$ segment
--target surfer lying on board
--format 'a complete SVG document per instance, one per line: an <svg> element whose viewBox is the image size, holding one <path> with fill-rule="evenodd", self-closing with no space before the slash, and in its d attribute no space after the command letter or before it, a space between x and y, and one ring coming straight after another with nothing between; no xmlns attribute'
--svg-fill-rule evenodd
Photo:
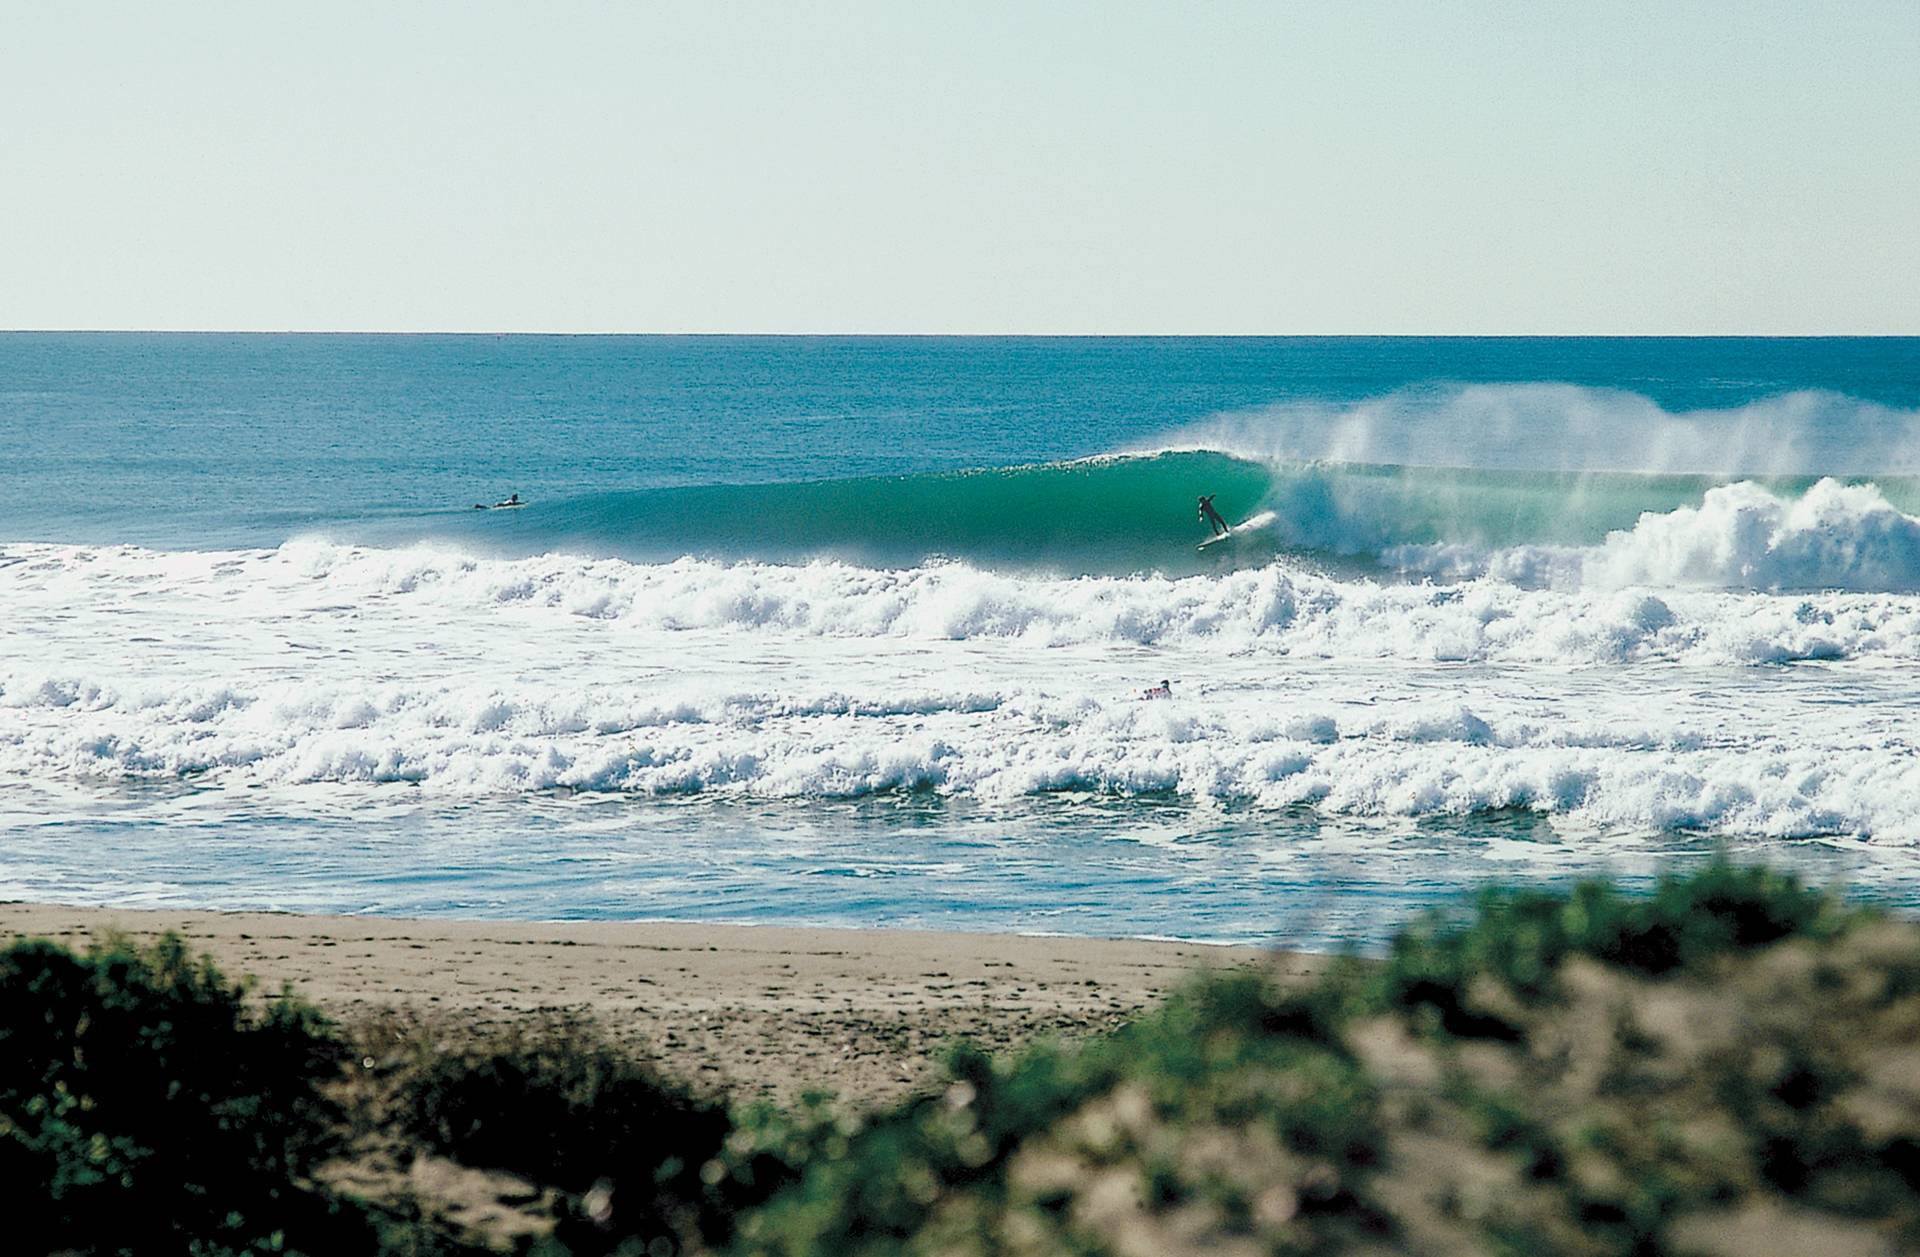
<svg viewBox="0 0 1920 1257"><path fill-rule="evenodd" d="M1199 517L1209 523L1216 537L1225 535L1231 531L1229 526L1212 505L1213 495L1199 496L1198 503Z"/></svg>
<svg viewBox="0 0 1920 1257"><path fill-rule="evenodd" d="M1170 681L1164 679L1156 686L1145 690L1143 697L1148 700L1163 699L1168 699L1172 697L1170 686Z"/></svg>

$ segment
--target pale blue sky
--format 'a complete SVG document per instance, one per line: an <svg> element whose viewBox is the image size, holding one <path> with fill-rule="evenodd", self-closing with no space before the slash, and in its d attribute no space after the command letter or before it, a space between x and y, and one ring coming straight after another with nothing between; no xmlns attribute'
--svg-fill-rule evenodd
<svg viewBox="0 0 1920 1257"><path fill-rule="evenodd" d="M776 4L64 3L0 0L0 327L913 332L1920 333L1920 0L1878 3Z"/></svg>

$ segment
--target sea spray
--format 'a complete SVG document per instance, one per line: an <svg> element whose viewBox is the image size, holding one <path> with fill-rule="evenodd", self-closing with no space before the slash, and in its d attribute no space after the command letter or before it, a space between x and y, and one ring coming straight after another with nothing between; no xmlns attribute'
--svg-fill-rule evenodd
<svg viewBox="0 0 1920 1257"><path fill-rule="evenodd" d="M1489 384L1429 384L1356 400L1297 399L1202 420L1138 447L1150 451L1210 450L1253 460L1571 473L1600 472L1719 477L1920 476L1920 409L1888 405L1828 390L1799 389L1722 407L1669 409L1638 391L1546 382Z"/></svg>

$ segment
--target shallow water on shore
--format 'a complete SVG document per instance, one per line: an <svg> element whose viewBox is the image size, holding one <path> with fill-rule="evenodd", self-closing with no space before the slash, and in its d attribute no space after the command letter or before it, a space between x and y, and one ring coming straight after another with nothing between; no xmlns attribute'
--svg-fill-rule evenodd
<svg viewBox="0 0 1920 1257"><path fill-rule="evenodd" d="M1306 807L1274 812L1059 797L1001 807L929 798L822 803L641 803L615 798L549 798L539 803L429 802L402 786L372 804L348 791L291 812L265 799L228 799L217 823L192 819L208 808L190 789L145 786L90 800L84 814L37 821L18 813L0 816L12 836L0 864L0 898L101 905L542 920L675 920L1170 938L1213 943L1258 943L1312 950L1377 947L1417 912L1459 906L1483 883L1554 886L1597 874L1644 886L1657 872L1697 864L1719 850L1792 868L1863 900L1920 911L1920 857L1846 840L1717 842L1700 836L1564 834L1525 812L1447 822L1325 820ZM47 800L49 814L72 808Z"/></svg>

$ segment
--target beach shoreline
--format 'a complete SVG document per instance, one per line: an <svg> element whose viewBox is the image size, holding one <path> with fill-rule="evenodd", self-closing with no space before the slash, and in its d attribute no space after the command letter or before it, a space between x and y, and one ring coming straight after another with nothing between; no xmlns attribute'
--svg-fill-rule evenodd
<svg viewBox="0 0 1920 1257"><path fill-rule="evenodd" d="M528 1018L588 1015L619 1043L693 1085L738 1097L790 1102L809 1091L829 1091L863 1105L895 1098L927 1082L945 1046L964 1039L998 1051L1051 1035L1076 1039L1123 1025L1195 971L1247 963L1268 962L1279 975L1308 981L1331 963L1331 957L1202 944L1052 936L661 922L559 922L324 916L285 913L111 908L0 902L0 940L42 936L76 949L114 932L143 943L172 931L234 978L248 974L269 995L285 985L343 1024L396 1012L482 1034Z"/></svg>

